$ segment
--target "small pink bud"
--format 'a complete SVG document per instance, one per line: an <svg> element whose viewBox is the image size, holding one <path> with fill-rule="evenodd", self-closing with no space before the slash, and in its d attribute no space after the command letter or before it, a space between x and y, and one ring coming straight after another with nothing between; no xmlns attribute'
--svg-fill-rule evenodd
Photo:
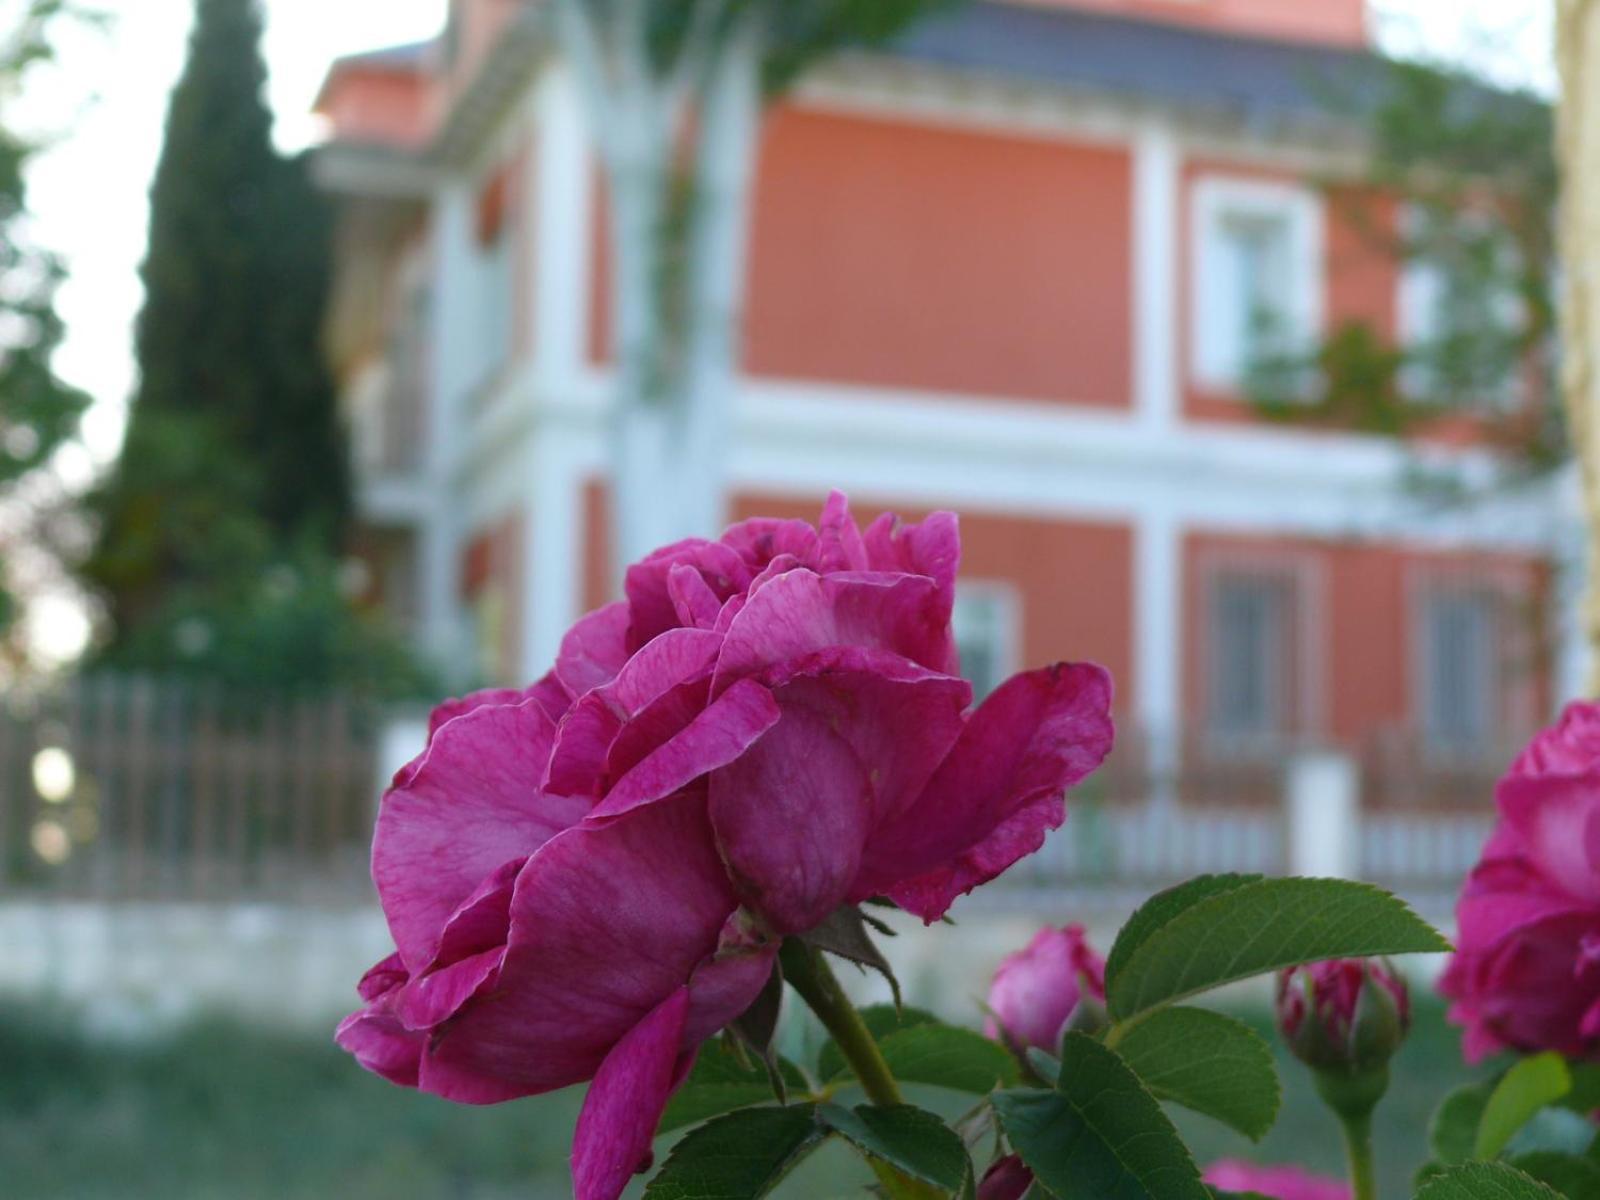
<svg viewBox="0 0 1600 1200"><path fill-rule="evenodd" d="M1342 959L1289 968L1277 976L1277 1023L1287 1045L1303 1061L1317 1070L1357 1074L1384 1067L1403 1041L1411 1023L1408 987L1385 959Z"/></svg>
<svg viewBox="0 0 1600 1200"><path fill-rule="evenodd" d="M1074 1028L1091 1028L1104 1021L1104 960L1088 946L1082 926L1072 925L1062 928L1046 927L1022 950L1005 958L996 972L988 998L989 1017L985 1031L988 1037L1002 1040L1019 1054L1032 1046L1056 1054L1064 1031Z"/></svg>

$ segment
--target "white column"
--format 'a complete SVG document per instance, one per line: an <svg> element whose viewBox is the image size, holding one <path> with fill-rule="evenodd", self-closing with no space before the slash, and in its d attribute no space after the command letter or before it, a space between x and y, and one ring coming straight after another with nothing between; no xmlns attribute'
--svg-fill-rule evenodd
<svg viewBox="0 0 1600 1200"><path fill-rule="evenodd" d="M1143 126L1133 140L1132 254L1133 346L1134 403L1140 422L1152 429L1169 429L1177 422L1179 410L1178 336L1179 173L1180 155L1172 132L1162 124L1152 123Z"/></svg>
<svg viewBox="0 0 1600 1200"><path fill-rule="evenodd" d="M1170 781L1178 765L1178 737L1181 731L1182 635L1182 547L1180 527L1171 513L1157 507L1140 513L1135 523L1134 587L1135 591L1134 662L1138 719L1149 741L1151 770L1156 783L1156 798L1170 794Z"/></svg>
<svg viewBox="0 0 1600 1200"><path fill-rule="evenodd" d="M431 233L432 277L429 398L424 470L430 503L420 531L420 615L424 646L442 665L450 665L461 646L457 586L458 576L459 504L450 478L458 452L464 393L472 380L472 193L466 182L452 179L445 182L434 198Z"/></svg>
<svg viewBox="0 0 1600 1200"><path fill-rule="evenodd" d="M552 667L563 635L581 613L584 572L583 549L583 488L586 464L593 456L584 453L577 437L563 427L547 424L539 430L534 444L533 466L528 479L524 533L521 626L524 679L530 682Z"/></svg>
<svg viewBox="0 0 1600 1200"><path fill-rule="evenodd" d="M566 387L586 369L591 286L592 156L576 85L565 67L548 70L536 93L536 146L533 226L535 351L540 379L553 390Z"/></svg>
<svg viewBox="0 0 1600 1200"><path fill-rule="evenodd" d="M1555 539L1555 577L1551 600L1552 607L1551 618L1557 631L1558 652L1556 665L1555 700L1559 705L1578 699L1588 699L1592 690L1594 653L1584 621L1584 605L1588 563L1588 540L1581 525L1574 523L1562 529Z"/></svg>
<svg viewBox="0 0 1600 1200"><path fill-rule="evenodd" d="M1317 877L1356 878L1360 872L1360 795L1359 772L1353 759L1343 754L1327 752L1307 752L1298 755L1289 762L1286 783L1286 818L1290 874Z"/></svg>

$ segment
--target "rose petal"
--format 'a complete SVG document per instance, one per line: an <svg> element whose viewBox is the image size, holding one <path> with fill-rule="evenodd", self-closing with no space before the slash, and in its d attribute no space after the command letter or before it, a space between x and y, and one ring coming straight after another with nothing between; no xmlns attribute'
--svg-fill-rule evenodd
<svg viewBox="0 0 1600 1200"><path fill-rule="evenodd" d="M724 600L709 586L700 572L684 564L677 564L670 570L667 580L667 590L678 622L686 628L711 629L715 624Z"/></svg>
<svg viewBox="0 0 1600 1200"><path fill-rule="evenodd" d="M941 671L954 659L947 611L941 614L941 601L934 581L921 576L851 573L823 576L798 568L777 577L752 594L730 623L714 676L712 691L715 696L737 679L781 663L832 647L853 646L889 651L931 670Z"/></svg>
<svg viewBox="0 0 1600 1200"><path fill-rule="evenodd" d="M934 580L944 601L947 616L953 603L955 586L960 560L959 520L953 512L938 511L930 514L922 523L903 523L894 514L884 514L872 523L864 537L870 570L890 572L902 571L926 576Z"/></svg>
<svg viewBox="0 0 1600 1200"><path fill-rule="evenodd" d="M790 557L798 564L815 564L818 541L817 531L806 521L795 519L753 518L731 526L722 536L721 542L738 553L753 573L761 571L777 557Z"/></svg>
<svg viewBox="0 0 1600 1200"><path fill-rule="evenodd" d="M629 607L626 602L618 601L588 614L575 623L562 640L554 671L555 677L573 700L612 679L627 661L630 620Z"/></svg>
<svg viewBox="0 0 1600 1200"><path fill-rule="evenodd" d="M587 1093L574 1135L572 1166L575 1200L616 1200L647 1157L657 1124L672 1092L686 1073L682 1045L689 1004L688 987L680 987L633 1028L607 1055Z"/></svg>
<svg viewBox="0 0 1600 1200"><path fill-rule="evenodd" d="M751 680L741 680L704 709L682 731L646 756L611 787L604 800L589 813L588 821L612 819L638 807L672 795L696 779L735 760L779 720L779 708L768 689Z"/></svg>
<svg viewBox="0 0 1600 1200"><path fill-rule="evenodd" d="M869 569L869 556L860 531L850 513L848 500L843 493L836 490L831 492L825 503L819 524L819 538L816 569L821 573L841 571L865 571Z"/></svg>
<svg viewBox="0 0 1600 1200"><path fill-rule="evenodd" d="M385 1010L364 1009L344 1018L335 1034L335 1043L353 1055L362 1067L399 1086L414 1087L418 1084L419 1066L425 1043L425 1035L406 1029L392 1013Z"/></svg>
<svg viewBox="0 0 1600 1200"><path fill-rule="evenodd" d="M888 653L838 647L785 666L770 677L783 719L741 757L711 775L710 810L723 853L746 901L783 932L799 932L820 922L853 891L863 846L874 827L903 811L918 796L960 732L971 689L965 681L931 673Z"/></svg>
<svg viewBox="0 0 1600 1200"><path fill-rule="evenodd" d="M1600 772L1594 775L1533 777L1515 776L1502 780L1496 791L1496 801L1504 820L1524 839L1527 855L1538 863L1541 871L1572 895L1593 905L1600 904L1600 808L1594 801L1600 790Z"/></svg>
<svg viewBox="0 0 1600 1200"><path fill-rule="evenodd" d="M862 888L885 892L928 921L940 918L957 896L1002 872L1018 858L1037 849L1047 831L1062 822L1062 793L1098 767L1110 750L1113 738L1110 679L1101 668L1083 664L1059 664L1013 677L980 705L920 800L901 817L875 831L864 857Z"/></svg>
<svg viewBox="0 0 1600 1200"><path fill-rule="evenodd" d="M530 854L586 813L588 804L539 792L555 726L537 701L529 700L515 706L484 705L442 725L410 779L387 793L380 808L373 852L373 876L401 958L413 972L432 960L445 922L490 874L510 859Z"/></svg>
<svg viewBox="0 0 1600 1200"><path fill-rule="evenodd" d="M392 1011L406 1029L426 1032L452 1017L471 999L497 982L506 949L501 946L484 950L413 978L396 993L392 1002Z"/></svg>
<svg viewBox="0 0 1600 1200"><path fill-rule="evenodd" d="M677 628L662 634L630 658L613 681L592 690L575 703L558 729L543 784L546 790L563 795L598 797L606 791L607 756L615 739L637 714L686 681L709 676L723 639L712 632Z"/></svg>
<svg viewBox="0 0 1600 1200"><path fill-rule="evenodd" d="M669 579L676 568L689 568L700 574L707 587L721 600L742 591L750 578L751 570L738 553L727 545L692 537L658 550L626 570L624 587L632 623L630 645L636 648L647 644L658 635L679 625L678 614L669 589Z"/></svg>
<svg viewBox="0 0 1600 1200"><path fill-rule="evenodd" d="M606 824L571 828L544 845L519 876L511 906L508 950L496 991L477 998L436 1034L422 1065L422 1087L451 1098L482 1094L482 1081L492 1081L506 1097L549 1090L588 1079L620 1038L716 954L735 900L713 842L702 802L678 800L647 806ZM700 1014L720 1026L744 1010ZM753 999L724 995L725 1002Z"/></svg>

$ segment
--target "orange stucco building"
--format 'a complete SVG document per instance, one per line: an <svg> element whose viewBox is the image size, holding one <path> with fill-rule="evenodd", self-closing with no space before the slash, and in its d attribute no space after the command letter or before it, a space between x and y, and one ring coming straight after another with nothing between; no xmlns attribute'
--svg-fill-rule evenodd
<svg viewBox="0 0 1600 1200"><path fill-rule="evenodd" d="M1370 234L1402 219L1394 202L1362 192L1357 141L1326 109L1313 77L1371 67L1361 0L1022 0L971 4L925 21L885 48L821 64L765 116L751 225L741 383L729 469L731 514L813 515L830 486L848 490L861 513L960 510L966 550L958 632L979 685L1021 665L1061 657L1098 659L1116 674L1120 720L1162 755L1271 756L1288 744L1331 743L1414 762L1490 761L1546 714L1579 668L1565 606L1575 529L1557 482L1444 512L1420 502L1406 484L1416 448L1357 433L1264 422L1239 393L1255 307L1265 305L1305 339L1356 319L1390 340L1414 335L1416 289ZM367 549L387 600L439 654L504 679L532 678L576 614L608 597L605 409L610 329L605 204L579 98L537 1L458 0L438 41L344 60L334 68L320 102L333 130L318 170L342 206L335 342L358 449ZM1488 451L1468 441L1427 450L1440 470L1483 471Z"/></svg>

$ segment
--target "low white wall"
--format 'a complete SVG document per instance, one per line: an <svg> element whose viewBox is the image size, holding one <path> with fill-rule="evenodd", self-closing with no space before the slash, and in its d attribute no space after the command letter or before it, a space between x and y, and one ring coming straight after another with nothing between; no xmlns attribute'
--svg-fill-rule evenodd
<svg viewBox="0 0 1600 1200"><path fill-rule="evenodd" d="M80 1011L94 1027L109 1035L151 1033L202 1012L222 1011L269 1023L309 1027L324 1025L358 1004L354 985L364 970L393 949L383 919L376 909L327 910L257 905L231 906L0 902L0 994L51 998Z"/></svg>

